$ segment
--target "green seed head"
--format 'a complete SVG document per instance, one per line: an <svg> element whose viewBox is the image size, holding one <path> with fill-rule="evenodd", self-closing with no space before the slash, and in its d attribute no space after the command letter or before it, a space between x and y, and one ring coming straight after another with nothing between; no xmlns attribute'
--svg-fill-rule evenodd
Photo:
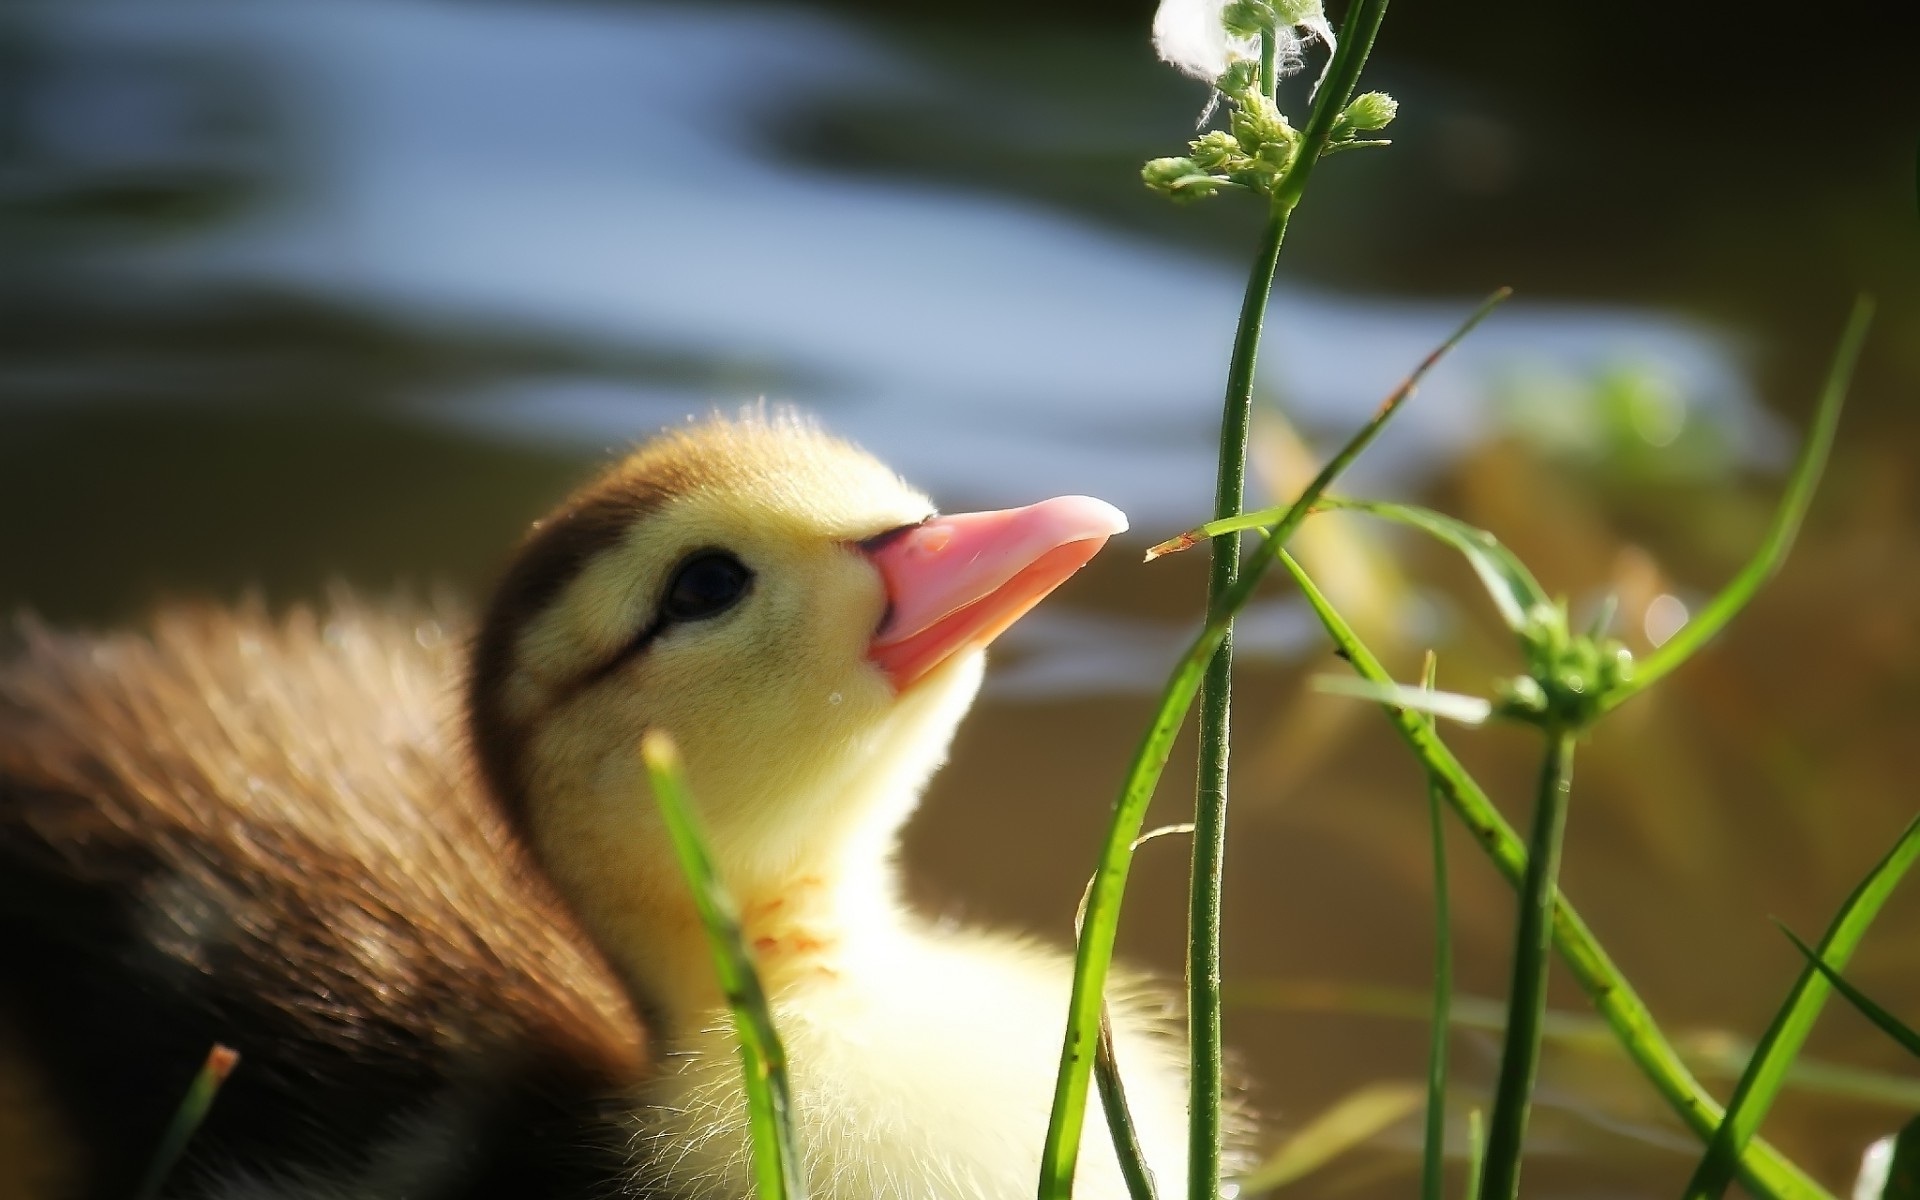
<svg viewBox="0 0 1920 1200"><path fill-rule="evenodd" d="M1218 191L1222 181L1199 168L1191 158L1171 157L1151 160L1142 169L1142 181L1151 189L1178 201L1193 201L1206 198Z"/></svg>
<svg viewBox="0 0 1920 1200"><path fill-rule="evenodd" d="M1336 131L1365 132L1382 129L1392 122L1397 114L1398 103L1389 95L1381 92L1368 92L1354 98L1337 119Z"/></svg>
<svg viewBox="0 0 1920 1200"><path fill-rule="evenodd" d="M1255 38L1276 28L1280 19L1275 5L1267 0L1232 0L1221 9L1221 20L1228 33L1239 38Z"/></svg>
<svg viewBox="0 0 1920 1200"><path fill-rule="evenodd" d="M1211 131L1194 140L1190 145L1191 160L1199 169L1212 174L1224 174L1230 171L1244 168L1248 162L1238 141L1227 131Z"/></svg>

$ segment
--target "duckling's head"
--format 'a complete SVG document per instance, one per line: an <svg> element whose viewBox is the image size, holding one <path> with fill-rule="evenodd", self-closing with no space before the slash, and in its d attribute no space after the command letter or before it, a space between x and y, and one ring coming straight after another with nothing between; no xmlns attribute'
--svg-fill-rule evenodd
<svg viewBox="0 0 1920 1200"><path fill-rule="evenodd" d="M1117 509L1079 496L1001 512L938 517L929 501L869 455L793 417L753 417L696 424L649 442L534 527L493 598L476 642L469 700L475 751L487 783L586 918L660 902L647 888L682 888L637 751L644 731L662 728L679 744L703 829L725 879L741 897L880 864L979 685L985 644L1126 526Z"/></svg>

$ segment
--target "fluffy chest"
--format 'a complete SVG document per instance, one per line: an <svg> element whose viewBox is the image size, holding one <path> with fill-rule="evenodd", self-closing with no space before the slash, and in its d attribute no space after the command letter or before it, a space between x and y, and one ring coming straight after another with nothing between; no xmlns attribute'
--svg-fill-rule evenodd
<svg viewBox="0 0 1920 1200"><path fill-rule="evenodd" d="M774 1015L788 1054L798 1137L812 1193L827 1200L1023 1200L1033 1194L1063 1033L1071 967L1058 953L1011 940L964 934L933 939L903 934L852 950L833 972L791 984L774 999ZM636 1111L635 1158L640 1183L685 1200L733 1200L750 1195L746 1122L738 1055L726 1014L713 1012L704 1031L679 1040ZM1115 1005L1117 1054L1142 1142L1157 1176L1168 1182L1184 1179L1185 1083L1182 1049L1159 1031L1160 1018L1138 999ZM1075 1194L1084 1200L1116 1200L1126 1195L1097 1104L1089 1117Z"/></svg>

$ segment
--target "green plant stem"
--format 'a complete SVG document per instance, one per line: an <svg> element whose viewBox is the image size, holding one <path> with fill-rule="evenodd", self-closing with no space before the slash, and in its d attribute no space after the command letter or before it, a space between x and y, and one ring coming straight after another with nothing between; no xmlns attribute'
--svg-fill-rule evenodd
<svg viewBox="0 0 1920 1200"><path fill-rule="evenodd" d="M1548 750L1541 769L1526 869L1520 886L1506 1031L1488 1133L1486 1165L1478 1200L1513 1200L1517 1197L1526 1128L1537 1070L1552 953L1552 915L1571 783L1575 736L1569 730L1548 730Z"/></svg>
<svg viewBox="0 0 1920 1200"><path fill-rule="evenodd" d="M1221 1109L1223 1037L1219 992L1221 977L1220 942L1230 731L1232 638L1229 622L1207 666L1201 689L1199 748L1189 902L1190 924L1187 968L1190 1066L1189 1197L1208 1200L1219 1194L1222 1147ZM1237 515L1242 508L1254 378L1265 312L1288 222L1287 211L1276 209L1269 216L1245 290L1229 369L1221 425L1215 504L1216 519ZM1239 534L1214 539L1207 597L1208 612L1216 612L1240 576Z"/></svg>
<svg viewBox="0 0 1920 1200"><path fill-rule="evenodd" d="M1484 1167L1485 1153L1484 1121L1482 1110L1476 1107L1469 1111L1468 1128L1468 1142L1465 1196L1470 1198L1478 1195Z"/></svg>
<svg viewBox="0 0 1920 1200"><path fill-rule="evenodd" d="M1704 1142L1720 1124L1722 1109L1692 1075L1658 1027L1649 1010L1568 901L1556 892L1552 923L1554 943L1574 977L1639 1068L1679 1116ZM1438 785L1449 805L1485 848L1495 867L1517 887L1524 881L1528 855L1518 836L1421 715L1388 705L1383 710ZM1740 1179L1759 1197L1828 1197L1828 1193L1770 1145L1755 1137L1740 1158ZM1347 660L1362 677L1384 686L1394 681L1295 560L1281 548L1278 556Z"/></svg>
<svg viewBox="0 0 1920 1200"><path fill-rule="evenodd" d="M1443 803L1437 783L1429 779L1428 794L1435 916L1433 980L1421 1192L1421 1200L1444 1200L1446 1101L1453 981L1449 880L1443 817ZM1423 671L1423 690L1433 692L1438 667L1435 654L1428 650Z"/></svg>
<svg viewBox="0 0 1920 1200"><path fill-rule="evenodd" d="M1225 983L1222 996L1229 1008L1261 1008L1281 1011L1333 1013L1430 1022L1434 1000L1430 993L1323 980L1257 981ZM1793 1059L1785 1085L1807 1094L1881 1106L1904 1112L1920 1111L1920 1079L1844 1065L1802 1054ZM1690 1069L1703 1076L1736 1080L1752 1058L1756 1045L1724 1030L1692 1029L1672 1034L1676 1048ZM1624 1054L1625 1049L1606 1019L1583 1012L1549 1010L1543 1024L1543 1038L1572 1052L1597 1055ZM1449 1003L1450 1025L1501 1034L1506 1024L1505 1000L1455 993Z"/></svg>
<svg viewBox="0 0 1920 1200"><path fill-rule="evenodd" d="M1041 1200L1062 1200L1070 1194L1083 1126L1100 1011L1136 838L1179 729L1198 692L1207 663L1225 635L1226 621L1248 601L1285 543L1324 492L1374 439L1436 364L1508 295L1504 290L1491 296L1411 373L1352 438L1327 463L1245 563L1241 576L1170 674L1153 719L1137 745L1113 811L1101 857L1088 891L1082 931L1077 940L1072 990L1037 1192Z"/></svg>
<svg viewBox="0 0 1920 1200"><path fill-rule="evenodd" d="M1117 1161L1131 1200L1158 1200L1157 1188L1140 1143L1118 1070L1112 1034L1110 1014L1104 1004L1101 1015L1095 1074L1097 1088L1113 1140Z"/></svg>
<svg viewBox="0 0 1920 1200"><path fill-rule="evenodd" d="M1188 981L1190 1067L1189 1200L1212 1200L1219 1195L1221 1166L1222 1019L1219 1001L1221 902L1224 863L1231 704L1231 628L1228 624L1206 670L1202 688L1192 867L1190 875ZM1229 371L1221 426L1215 519L1239 515L1243 501L1247 437L1255 369L1266 306L1289 220L1359 78L1385 14L1387 0L1358 0L1345 22L1323 86L1316 97L1296 156L1276 190L1243 299ZM1238 535L1213 540L1207 611L1215 614L1239 577L1240 556ZM1262 36L1261 86L1266 94L1274 92L1274 37Z"/></svg>
<svg viewBox="0 0 1920 1200"><path fill-rule="evenodd" d="M1388 0L1355 0L1338 34L1338 45L1320 85L1294 160L1274 191L1274 207L1289 211L1300 201L1317 162L1327 149L1337 118L1349 103L1384 18Z"/></svg>

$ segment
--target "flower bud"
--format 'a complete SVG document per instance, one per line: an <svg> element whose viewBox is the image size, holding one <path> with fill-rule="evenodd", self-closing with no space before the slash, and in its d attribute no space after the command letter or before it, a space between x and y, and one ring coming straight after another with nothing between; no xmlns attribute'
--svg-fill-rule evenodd
<svg viewBox="0 0 1920 1200"><path fill-rule="evenodd" d="M1256 88L1259 69L1257 62L1247 59L1236 59L1230 63L1215 82L1216 90L1226 96L1237 97Z"/></svg>
<svg viewBox="0 0 1920 1200"><path fill-rule="evenodd" d="M1221 174L1246 166L1246 158L1239 143L1229 132L1216 130L1208 132L1190 143L1191 162L1201 170L1210 174Z"/></svg>
<svg viewBox="0 0 1920 1200"><path fill-rule="evenodd" d="M1279 23L1291 26L1306 26L1311 27L1325 23L1324 9L1322 0L1276 0L1272 7Z"/></svg>
<svg viewBox="0 0 1920 1200"><path fill-rule="evenodd" d="M1142 180L1149 188L1176 200L1185 201L1204 199L1218 191L1222 181L1200 169L1192 159L1170 157L1151 160L1142 169Z"/></svg>
<svg viewBox="0 0 1920 1200"><path fill-rule="evenodd" d="M1501 682L1497 687L1498 708L1507 715L1525 718L1545 713L1548 705L1546 693L1537 681L1528 676L1519 676Z"/></svg>
<svg viewBox="0 0 1920 1200"><path fill-rule="evenodd" d="M1257 156L1261 148L1275 142L1291 146L1296 140L1295 131L1270 98L1256 91L1237 98L1238 104L1229 121L1233 134L1246 154Z"/></svg>
<svg viewBox="0 0 1920 1200"><path fill-rule="evenodd" d="M1227 33L1238 38L1257 38L1260 34L1273 31L1280 22L1275 5L1267 0L1229 0L1221 10L1221 20Z"/></svg>
<svg viewBox="0 0 1920 1200"><path fill-rule="evenodd" d="M1354 98L1337 119L1336 129L1363 132L1382 129L1397 116L1397 102L1388 94L1380 92L1368 92Z"/></svg>

